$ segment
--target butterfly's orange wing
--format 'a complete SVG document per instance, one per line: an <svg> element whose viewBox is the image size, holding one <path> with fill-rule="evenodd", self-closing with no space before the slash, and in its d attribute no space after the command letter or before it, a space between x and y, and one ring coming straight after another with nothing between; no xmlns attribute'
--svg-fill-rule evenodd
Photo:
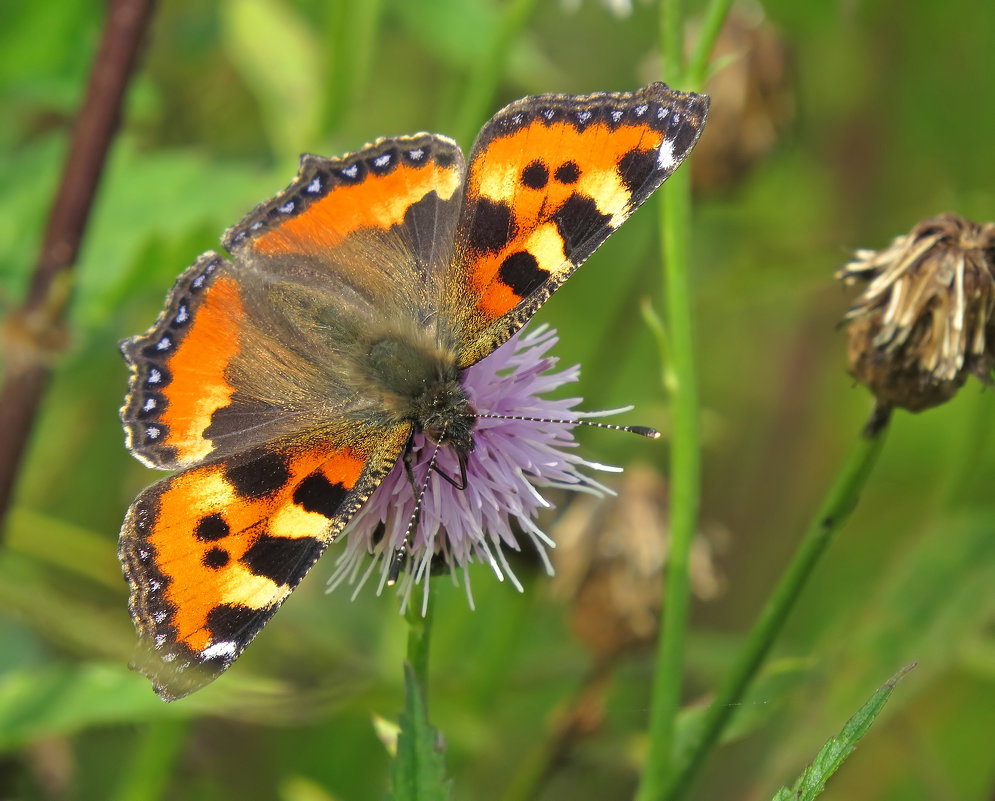
<svg viewBox="0 0 995 801"><path fill-rule="evenodd" d="M447 281L443 315L456 328L462 365L472 364L497 347L522 326L583 261L682 163L698 140L708 110L708 97L674 91L659 82L632 93L601 93L584 96L548 95L524 98L500 110L480 132L469 159L464 203L456 238L456 252Z"/></svg>

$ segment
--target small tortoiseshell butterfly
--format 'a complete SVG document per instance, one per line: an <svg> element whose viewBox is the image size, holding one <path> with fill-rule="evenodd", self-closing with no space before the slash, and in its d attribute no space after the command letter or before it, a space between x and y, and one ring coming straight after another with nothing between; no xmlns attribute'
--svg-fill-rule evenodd
<svg viewBox="0 0 995 801"><path fill-rule="evenodd" d="M157 693L168 701L188 694L215 678L232 664L401 457L414 431L457 451L461 462L473 457L475 413L460 383L464 371L509 339L594 250L684 161L702 133L709 99L655 83L635 92L529 96L501 109L480 131L467 163L456 142L432 133L382 139L338 160L305 155L294 183L226 232L222 242L232 259L206 252L179 277L152 329L121 344L132 373L122 415L128 449L149 467L180 471L146 489L130 507L120 534L120 556L131 591L130 607L141 641L135 667L150 677Z"/></svg>

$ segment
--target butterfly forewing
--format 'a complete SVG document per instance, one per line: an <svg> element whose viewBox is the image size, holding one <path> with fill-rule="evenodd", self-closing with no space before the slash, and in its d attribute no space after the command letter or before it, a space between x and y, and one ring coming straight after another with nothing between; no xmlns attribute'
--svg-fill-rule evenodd
<svg viewBox="0 0 995 801"><path fill-rule="evenodd" d="M444 316L455 321L459 335L461 365L473 364L517 331L566 279L685 159L700 135L709 103L704 96L678 92L658 83L632 93L606 93L583 96L549 95L525 98L501 110L481 131L471 153L454 259L447 282Z"/></svg>

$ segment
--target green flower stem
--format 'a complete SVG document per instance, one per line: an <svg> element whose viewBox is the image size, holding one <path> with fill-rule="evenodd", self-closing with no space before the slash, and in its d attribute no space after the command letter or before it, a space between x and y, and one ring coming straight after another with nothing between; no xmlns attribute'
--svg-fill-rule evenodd
<svg viewBox="0 0 995 801"><path fill-rule="evenodd" d="M834 536L850 515L878 457L884 441L890 414L883 410L877 410L855 444L807 530L799 547L750 633L733 669L713 700L703 720L700 731L689 743L683 754L678 755L676 772L662 797L672 801L683 796L706 756L714 746L733 712L737 709L747 687L756 674L812 573Z"/></svg>
<svg viewBox="0 0 995 801"><path fill-rule="evenodd" d="M407 645L407 660L413 669L424 698L428 699L428 667L431 629L434 615L434 596L431 592L427 581L422 587L422 592L428 595L424 616L422 612L422 604L415 601L416 593L412 593L411 601L406 609L405 616L409 626Z"/></svg>
<svg viewBox="0 0 995 801"><path fill-rule="evenodd" d="M672 424L670 462L670 540L667 562L662 629L659 640L650 711L648 756L636 800L645 801L660 799L670 773L674 748L676 719L681 696L684 646L690 600L689 557L698 514L700 486L700 439L696 367L694 357L687 258L690 194L689 171L680 170L668 180L662 214L663 243L667 297L667 313L671 363L669 373L675 382L671 396Z"/></svg>
<svg viewBox="0 0 995 801"><path fill-rule="evenodd" d="M689 80L689 85L696 90L703 86L709 64L711 53L732 4L732 0L713 0L707 8L698 39L688 61L686 74Z"/></svg>
<svg viewBox="0 0 995 801"><path fill-rule="evenodd" d="M636 797L637 801L654 801L663 797L672 778L677 720L683 682L684 649L690 604L689 559L699 511L700 493L701 445L697 375L692 319L692 300L688 264L690 209L690 173L686 167L670 178L664 190L661 223L667 319L666 340L669 344L669 364L663 367L671 397L672 422L670 464L670 540L664 596L664 611L653 683L649 726L648 755ZM661 0L660 37L665 79L679 90L700 89L709 57L732 0L712 0L688 70L685 65L683 36L685 21L683 0Z"/></svg>

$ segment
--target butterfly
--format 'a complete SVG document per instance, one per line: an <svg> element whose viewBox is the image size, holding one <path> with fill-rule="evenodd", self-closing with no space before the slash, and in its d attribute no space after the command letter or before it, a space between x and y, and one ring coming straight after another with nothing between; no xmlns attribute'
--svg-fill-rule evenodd
<svg viewBox="0 0 995 801"><path fill-rule="evenodd" d="M709 98L654 83L631 93L526 96L502 109L483 126L467 160L453 139L428 133L381 139L339 159L305 155L292 184L227 231L221 241L231 258L207 251L179 276L152 328L120 343L130 370L129 392L121 412L128 450L148 467L178 471L143 491L129 508L121 530L119 553L131 592L129 606L140 640L133 667L147 675L163 700L179 698L210 682L231 665L404 454L415 431L456 452L463 467L473 457L475 412L461 383L464 371L508 340L595 249L684 162L702 133Z"/></svg>

